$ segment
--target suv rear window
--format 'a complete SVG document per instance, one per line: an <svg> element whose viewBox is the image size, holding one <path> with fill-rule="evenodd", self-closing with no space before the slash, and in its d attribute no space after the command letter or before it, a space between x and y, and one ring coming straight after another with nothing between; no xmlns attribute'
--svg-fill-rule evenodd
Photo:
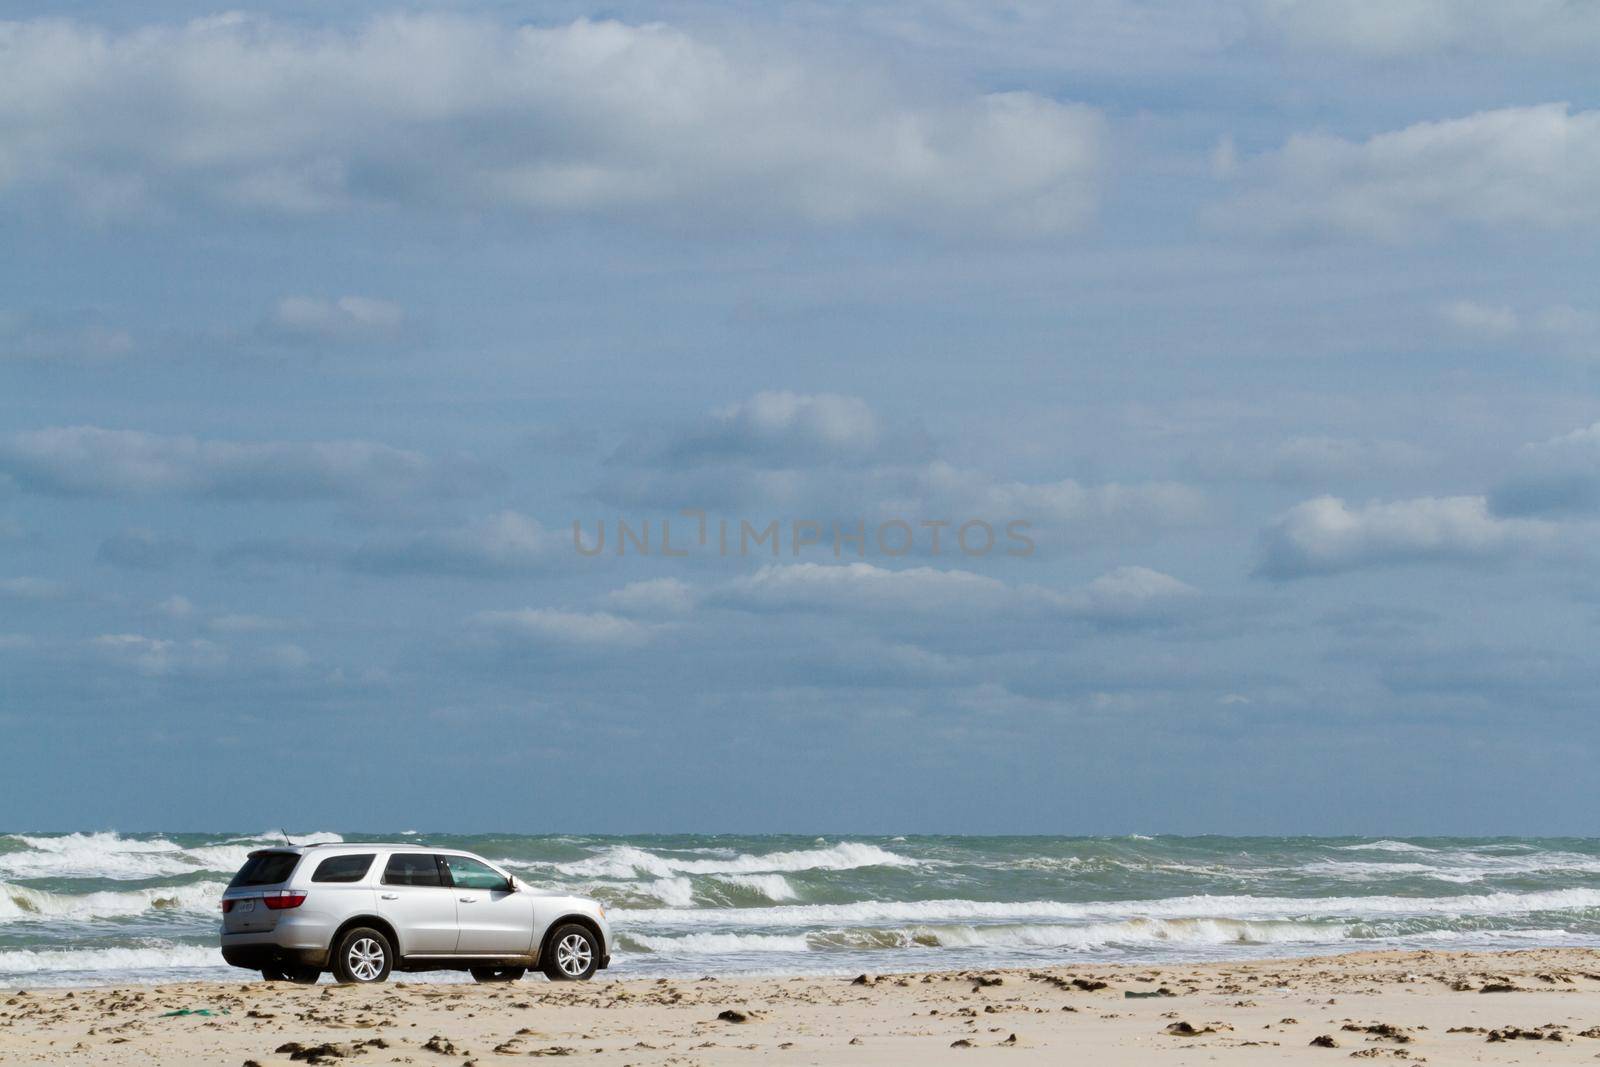
<svg viewBox="0 0 1600 1067"><path fill-rule="evenodd" d="M431 854L415 854L397 853L390 856L383 875L383 882L389 885L440 886L444 884L440 874L437 858Z"/></svg>
<svg viewBox="0 0 1600 1067"><path fill-rule="evenodd" d="M312 876L312 882L335 883L349 883L358 882L365 878L375 858L375 854L359 854L328 857L319 863Z"/></svg>
<svg viewBox="0 0 1600 1067"><path fill-rule="evenodd" d="M278 884L288 880L301 858L298 853L262 851L251 854L243 866L229 884L229 888Z"/></svg>

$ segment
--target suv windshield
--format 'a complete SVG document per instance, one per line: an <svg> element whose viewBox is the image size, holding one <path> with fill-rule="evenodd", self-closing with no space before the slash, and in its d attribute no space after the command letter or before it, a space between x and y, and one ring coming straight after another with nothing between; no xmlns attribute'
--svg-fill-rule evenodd
<svg viewBox="0 0 1600 1067"><path fill-rule="evenodd" d="M257 852L250 855L246 862L229 884L230 888L276 884L286 881L294 870L300 858L299 854L288 852Z"/></svg>

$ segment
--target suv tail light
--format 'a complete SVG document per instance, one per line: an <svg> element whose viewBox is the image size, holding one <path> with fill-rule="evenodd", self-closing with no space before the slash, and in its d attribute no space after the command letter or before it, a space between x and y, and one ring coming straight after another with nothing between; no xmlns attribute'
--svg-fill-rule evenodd
<svg viewBox="0 0 1600 1067"><path fill-rule="evenodd" d="M221 901L221 911L225 914L231 912L236 901L232 899L225 899Z"/></svg>
<svg viewBox="0 0 1600 1067"><path fill-rule="evenodd" d="M265 894L262 901L270 910L281 910L299 907L307 897L307 893L303 891L292 891L285 890Z"/></svg>

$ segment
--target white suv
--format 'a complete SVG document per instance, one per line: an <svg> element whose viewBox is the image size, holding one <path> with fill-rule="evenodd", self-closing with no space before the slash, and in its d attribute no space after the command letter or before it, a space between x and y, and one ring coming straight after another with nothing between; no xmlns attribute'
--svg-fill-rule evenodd
<svg viewBox="0 0 1600 1067"><path fill-rule="evenodd" d="M478 981L509 981L521 978L529 967L540 967L551 980L584 980L610 964L612 938L602 905L590 899L539 895L488 861L466 852L407 844L345 844L264 849L252 853L228 886L222 901L221 949L228 964L260 971L266 979L313 982L330 969L338 982L369 983L384 981L392 970L468 969Z"/></svg>

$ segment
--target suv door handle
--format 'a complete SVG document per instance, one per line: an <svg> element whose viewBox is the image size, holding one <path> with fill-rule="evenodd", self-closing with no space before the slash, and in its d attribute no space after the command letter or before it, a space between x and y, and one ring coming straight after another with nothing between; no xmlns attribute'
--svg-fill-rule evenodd
<svg viewBox="0 0 1600 1067"><path fill-rule="evenodd" d="M380 895L380 899L389 900L395 900L399 899L399 894L395 893L384 893Z"/></svg>
<svg viewBox="0 0 1600 1067"><path fill-rule="evenodd" d="M476 902L478 898L469 896L465 896L458 898L461 901L459 902L468 903Z"/></svg>

